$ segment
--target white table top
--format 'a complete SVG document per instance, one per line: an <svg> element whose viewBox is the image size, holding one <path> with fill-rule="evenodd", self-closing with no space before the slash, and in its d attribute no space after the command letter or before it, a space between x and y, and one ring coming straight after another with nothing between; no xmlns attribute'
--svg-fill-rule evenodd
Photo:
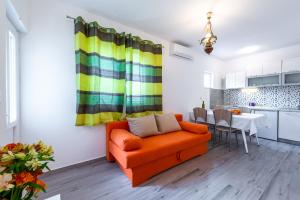
<svg viewBox="0 0 300 200"><path fill-rule="evenodd" d="M240 129L244 131L248 130L250 131L250 135L256 134L258 132L257 130L262 127L266 126L266 116L262 114L257 114L243 113L240 115L233 115L232 122L232 127L235 128ZM207 119L208 123L214 124L215 123L214 119L213 112L212 110L208 110L207 115ZM222 125L222 122L219 124Z"/></svg>

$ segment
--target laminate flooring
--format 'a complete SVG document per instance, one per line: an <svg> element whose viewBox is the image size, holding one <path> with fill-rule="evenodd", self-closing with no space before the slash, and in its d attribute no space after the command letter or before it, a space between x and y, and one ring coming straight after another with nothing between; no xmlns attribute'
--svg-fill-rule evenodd
<svg viewBox="0 0 300 200"><path fill-rule="evenodd" d="M131 183L121 171L116 163L110 163L103 159L82 166L70 168L66 170L56 172L46 175L42 178L48 185L47 193L40 195L39 199L43 199L60 193L63 200L153 200L161 199L174 200L272 200L300 200L300 146L293 145L260 139L261 146L257 146L254 142L249 145L249 154L245 154L241 140L238 148L234 146L230 152L224 145L221 145L210 149L208 153L183 163L155 176L140 186L135 188L131 188Z"/></svg>

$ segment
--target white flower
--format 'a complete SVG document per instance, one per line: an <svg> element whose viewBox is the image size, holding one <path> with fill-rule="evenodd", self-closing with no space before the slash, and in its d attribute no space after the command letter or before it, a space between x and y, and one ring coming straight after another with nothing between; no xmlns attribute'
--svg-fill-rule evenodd
<svg viewBox="0 0 300 200"><path fill-rule="evenodd" d="M2 157L1 161L3 162L7 162L12 160L16 158L15 157L14 154L10 151L8 151L7 154L3 154Z"/></svg>
<svg viewBox="0 0 300 200"><path fill-rule="evenodd" d="M12 179L12 174L5 173L2 175L0 175L0 192L5 191L7 191L13 188L14 186L14 185L9 183Z"/></svg>
<svg viewBox="0 0 300 200"><path fill-rule="evenodd" d="M42 165L42 163L37 160L39 159L32 159L31 161L27 161L25 164L25 166L29 167L30 168L35 171L36 169Z"/></svg>
<svg viewBox="0 0 300 200"><path fill-rule="evenodd" d="M38 155L38 154L35 149L30 149L29 154L32 158L36 158Z"/></svg>

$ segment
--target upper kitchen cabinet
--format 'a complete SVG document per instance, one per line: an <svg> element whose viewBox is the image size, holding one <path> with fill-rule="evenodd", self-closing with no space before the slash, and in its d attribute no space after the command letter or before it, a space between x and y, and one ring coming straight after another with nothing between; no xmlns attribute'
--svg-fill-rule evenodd
<svg viewBox="0 0 300 200"><path fill-rule="evenodd" d="M282 75L282 85L300 85L300 71L296 72L284 72Z"/></svg>
<svg viewBox="0 0 300 200"><path fill-rule="evenodd" d="M247 76L253 76L262 75L263 69L262 71L262 67L263 67L261 63L259 64L255 63L257 64L247 64L246 67L246 72Z"/></svg>
<svg viewBox="0 0 300 200"><path fill-rule="evenodd" d="M231 89L234 88L235 84L235 73L226 73L226 84L225 88L227 89Z"/></svg>
<svg viewBox="0 0 300 200"><path fill-rule="evenodd" d="M296 58L287 59L283 60L282 67L282 72L287 72L300 71L300 57L294 57Z"/></svg>
<svg viewBox="0 0 300 200"><path fill-rule="evenodd" d="M240 88L244 88L246 84L246 73L244 72L233 72L231 73L226 73L226 89L233 89Z"/></svg>
<svg viewBox="0 0 300 200"><path fill-rule="evenodd" d="M262 75L266 75L279 74L281 73L281 60L275 60L271 61L264 61L262 64Z"/></svg>
<svg viewBox="0 0 300 200"><path fill-rule="evenodd" d="M246 65L246 69L247 77L259 76L264 75L278 74L281 73L281 60L273 60L269 61L264 61Z"/></svg>
<svg viewBox="0 0 300 200"><path fill-rule="evenodd" d="M276 74L263 75L255 76L251 76L247 77L247 86L250 87L260 87L273 86L277 86L281 85L281 74L276 73Z"/></svg>

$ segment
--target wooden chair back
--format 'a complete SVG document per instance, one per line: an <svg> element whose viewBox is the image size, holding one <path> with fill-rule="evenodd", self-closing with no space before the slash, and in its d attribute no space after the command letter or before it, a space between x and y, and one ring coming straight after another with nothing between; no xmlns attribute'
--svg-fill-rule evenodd
<svg viewBox="0 0 300 200"><path fill-rule="evenodd" d="M198 107L194 107L196 108L193 108L193 110L195 122L197 122L197 119L200 119L200 122L207 122L207 110L203 108Z"/></svg>
<svg viewBox="0 0 300 200"><path fill-rule="evenodd" d="M225 126L231 127L232 123L232 112L231 112L227 110L221 109L217 109L213 111L214 115L215 122L215 126L220 126L220 122L225 122Z"/></svg>

